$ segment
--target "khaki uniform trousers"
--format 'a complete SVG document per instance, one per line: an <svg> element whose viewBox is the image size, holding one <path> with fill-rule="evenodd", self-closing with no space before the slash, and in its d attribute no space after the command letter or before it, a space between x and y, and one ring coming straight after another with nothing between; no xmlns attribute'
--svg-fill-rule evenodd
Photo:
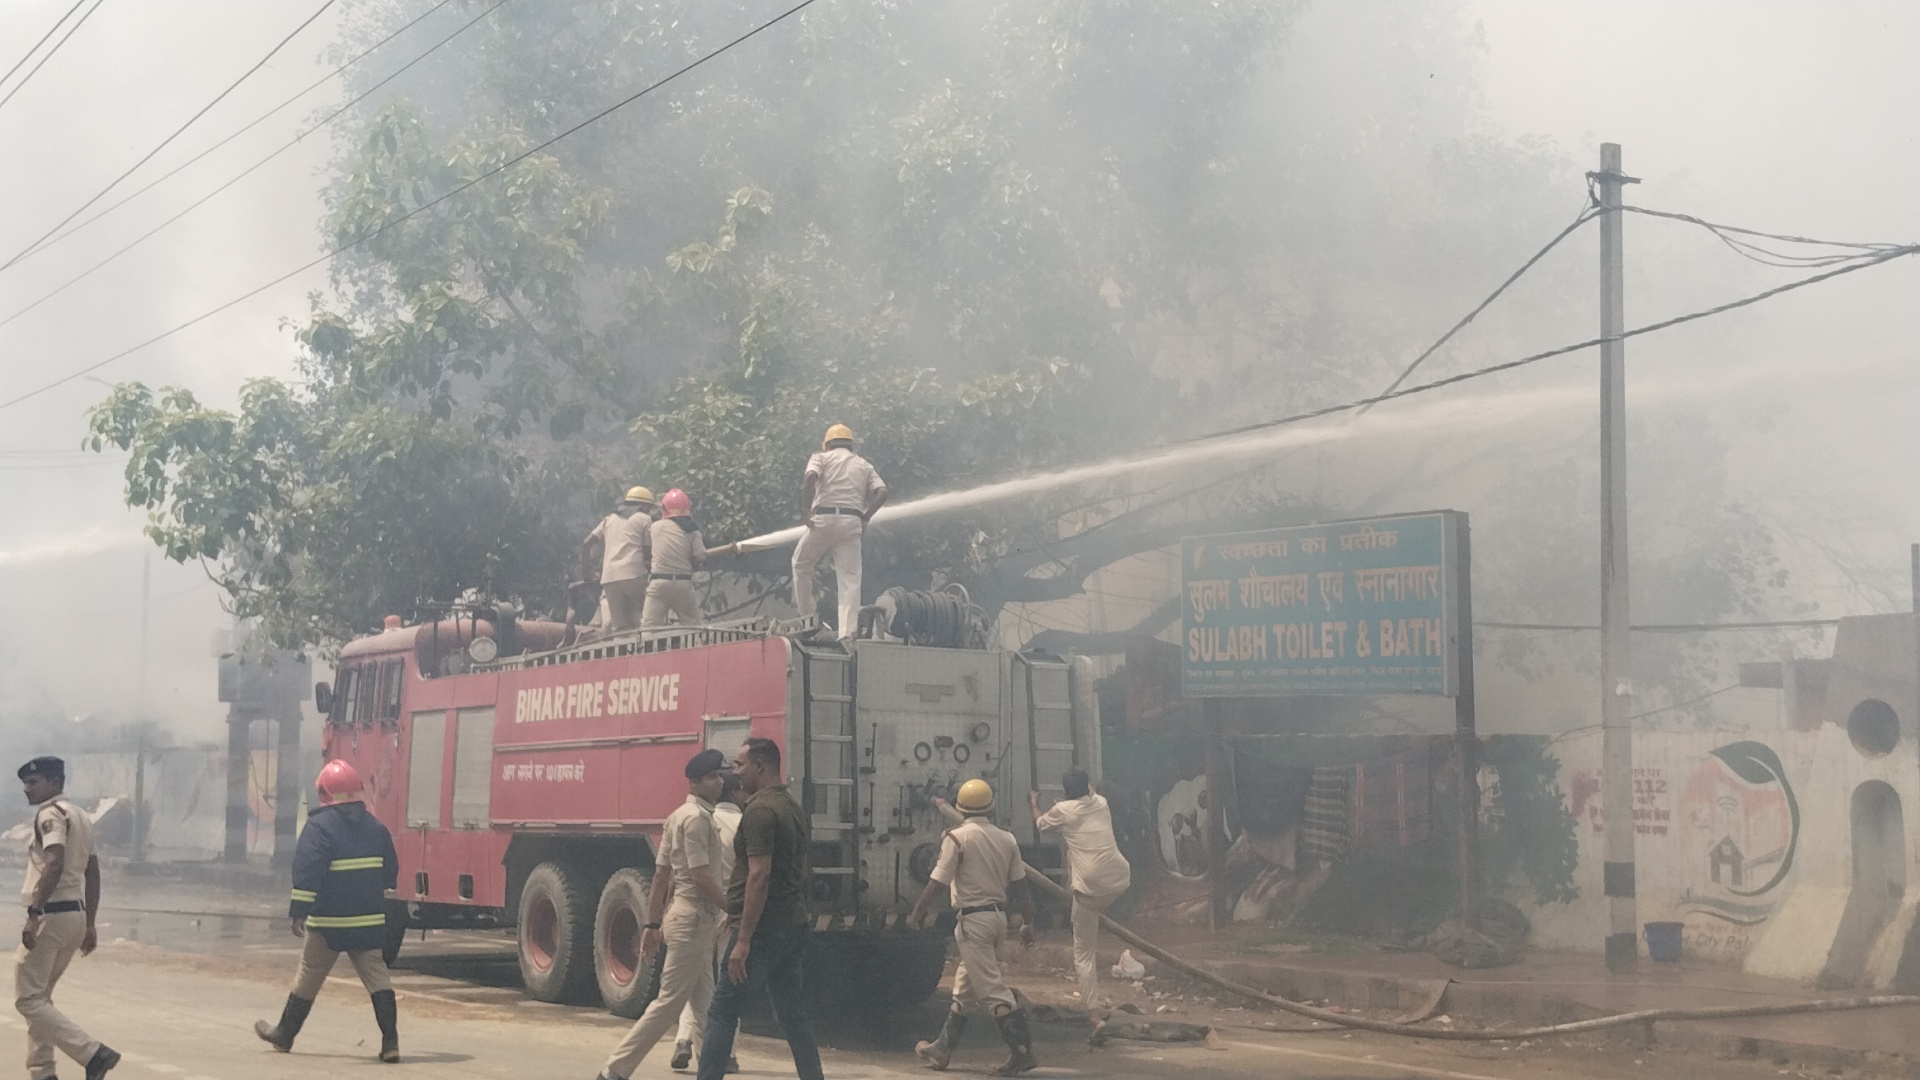
<svg viewBox="0 0 1920 1080"><path fill-rule="evenodd" d="M980 1003L985 1003L991 1015L997 1018L1017 1009L1017 1000L1003 979L998 951L1007 934L1007 918L1003 911L985 911L959 916L954 930L960 959L954 978L952 1012L961 1015L970 1015Z"/></svg>
<svg viewBox="0 0 1920 1080"><path fill-rule="evenodd" d="M675 1043L697 1043L702 1039L706 1016L704 1008L696 1010L690 1001L682 1012ZM716 935L714 958L716 986L720 978L726 977L721 969L727 960L725 948L728 936L723 925L721 932Z"/></svg>
<svg viewBox="0 0 1920 1080"><path fill-rule="evenodd" d="M684 1009L691 1005L703 1022L714 994L716 944L725 923L724 913L704 900L676 896L661 924L666 953L658 995L609 1056L603 1070L605 1075L626 1080L658 1041L676 1026Z"/></svg>
<svg viewBox="0 0 1920 1080"><path fill-rule="evenodd" d="M676 616L681 625L701 625L703 621L695 588L690 580L665 580L655 579L648 582L645 590L644 609L640 624L644 629L668 626L668 614Z"/></svg>
<svg viewBox="0 0 1920 1080"><path fill-rule="evenodd" d="M817 565L830 554L833 558L836 580L838 622L834 630L841 637L850 637L856 629L862 589L862 540L865 523L855 514L813 514L811 527L805 528L796 546L792 561L794 596L797 613L803 617L815 611L814 595Z"/></svg>
<svg viewBox="0 0 1920 1080"><path fill-rule="evenodd" d="M1091 1010L1097 1007L1098 967L1097 945L1102 913L1124 893L1095 896L1074 892L1071 900L1072 953L1082 1005Z"/></svg>
<svg viewBox="0 0 1920 1080"><path fill-rule="evenodd" d="M85 912L60 912L43 916L33 949L22 947L16 951L16 1008L28 1024L26 1067L31 1080L45 1080L56 1075L56 1048L84 1066L102 1046L56 1007L50 995L82 944L86 927Z"/></svg>
<svg viewBox="0 0 1920 1080"><path fill-rule="evenodd" d="M316 998L341 953L331 948L320 930L309 928L305 935L301 961L292 992L294 996L310 1001ZM390 974L379 949L350 951L346 954L369 995L392 989Z"/></svg>
<svg viewBox="0 0 1920 1080"><path fill-rule="evenodd" d="M639 628L642 624L644 606L648 591L648 580L642 577L610 582L604 582L602 586L605 599L607 616L605 624L609 633Z"/></svg>

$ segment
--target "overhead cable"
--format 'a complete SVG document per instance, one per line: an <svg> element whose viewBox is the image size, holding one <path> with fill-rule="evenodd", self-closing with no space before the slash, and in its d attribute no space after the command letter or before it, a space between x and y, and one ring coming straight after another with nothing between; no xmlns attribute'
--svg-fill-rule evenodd
<svg viewBox="0 0 1920 1080"><path fill-rule="evenodd" d="M95 0L94 4L77 19L55 43L0 100L0 107L4 107L32 78L45 64L104 2L104 0Z"/></svg>
<svg viewBox="0 0 1920 1080"><path fill-rule="evenodd" d="M1791 291L1907 256L1920 253L1920 244L1893 247L1844 266L1813 275L1727 303L1628 330L1614 338L1597 337L1390 392L1181 440L1168 445L1182 445L1216 440L1360 409L1382 402L1424 393L1471 380L1531 365L1540 361L1598 346L1610 340L1625 340L1749 306ZM2 409L12 402L0 403Z"/></svg>
<svg viewBox="0 0 1920 1080"><path fill-rule="evenodd" d="M1575 218L1543 247L1527 260L1484 299L1412 361L1389 386L1383 394L1392 394L1427 359L1470 323L1562 241L1587 221L1598 215L1599 211L1595 206L1587 206ZM1357 415L1362 415L1371 407L1371 403L1360 407Z"/></svg>
<svg viewBox="0 0 1920 1080"><path fill-rule="evenodd" d="M316 10L237 79L218 94L184 123L98 192L92 196L50 229L2 264L0 270L4 270L12 266L107 194L121 182L145 164L269 61L296 36L336 2L336 0L324 0ZM98 8L98 3L87 14Z"/></svg>
<svg viewBox="0 0 1920 1080"><path fill-rule="evenodd" d="M362 235L258 287L108 357L13 398L0 403L0 411L9 408L131 355L315 268L529 158L654 91L812 5L817 0L805 0L638 91L526 151Z"/></svg>
<svg viewBox="0 0 1920 1080"><path fill-rule="evenodd" d="M27 258L46 250L79 232L213 153L320 87L344 74L347 70L449 4L453 0L438 0L433 6L336 68L202 151L58 235L31 249L22 256ZM323 121L302 133L302 137L311 133L327 121Z"/></svg>
<svg viewBox="0 0 1920 1080"><path fill-rule="evenodd" d="M1665 633L1683 633L1791 628L1816 628L1836 626L1840 619L1799 619L1712 623L1670 624L1636 624L1629 628L1636 632ZM1573 624L1476 621L1473 626L1494 629L1544 631L1597 631L1602 628L1596 624Z"/></svg>
<svg viewBox="0 0 1920 1080"><path fill-rule="evenodd" d="M64 12L39 40L32 45L13 66L8 69L4 75L0 75L0 86L9 79L45 44L67 19L87 1L77 0L74 4Z"/></svg>
<svg viewBox="0 0 1920 1080"><path fill-rule="evenodd" d="M195 210L293 147L426 58L501 7L510 0L497 0L492 7L487 8L432 46L266 156L224 183L115 251L21 308L0 319L0 326L6 325L98 271ZM109 212L111 208L39 249L43 250Z"/></svg>

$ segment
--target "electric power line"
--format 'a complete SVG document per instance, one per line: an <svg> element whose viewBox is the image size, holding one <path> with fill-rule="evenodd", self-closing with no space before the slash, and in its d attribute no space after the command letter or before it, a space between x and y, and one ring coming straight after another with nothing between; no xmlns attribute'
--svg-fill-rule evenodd
<svg viewBox="0 0 1920 1080"><path fill-rule="evenodd" d="M1635 624L1630 629L1636 632L1659 633L1680 633L1797 628L1818 628L1836 626L1840 619L1800 619L1713 623L1660 624ZM1602 628L1596 624L1574 624L1474 621L1474 627L1495 629L1533 631L1597 631Z"/></svg>
<svg viewBox="0 0 1920 1080"><path fill-rule="evenodd" d="M423 52L243 171L117 250L28 304L0 319L0 326L5 326L108 265L264 166L367 98L504 5L509 0L499 0ZM39 249L44 250L112 210L105 211Z"/></svg>
<svg viewBox="0 0 1920 1080"><path fill-rule="evenodd" d="M1548 359L1598 346L1612 339L1597 337L1390 392L1185 439L1168 445L1185 445L1215 440L1292 424L1359 409L1382 402L1424 393L1471 380L1516 369ZM1889 248L1844 266L1807 277L1720 305L1627 330L1617 336L1618 341L1641 336L1752 305L1785 293L1843 275L1883 264L1899 257L1920 254L1920 245L1902 245ZM0 403L3 409L13 402Z"/></svg>
<svg viewBox="0 0 1920 1080"><path fill-rule="evenodd" d="M0 97L0 107L4 107L32 78L102 4L105 0L95 0L94 4L75 21L60 38L7 93L4 97ZM63 14L62 21L66 18Z"/></svg>
<svg viewBox="0 0 1920 1080"><path fill-rule="evenodd" d="M76 234L216 151L278 113L321 86L340 76L356 64L443 8L453 0L439 0L432 7L317 80L225 137L148 183L62 233L24 253L22 259L38 254ZM313 132L320 124L302 133L302 137Z"/></svg>
<svg viewBox="0 0 1920 1080"><path fill-rule="evenodd" d="M537 145L364 234L244 294L110 356L0 404L0 410L4 410L92 372L165 339L325 263L510 168L647 95L817 2L803 0L785 11L640 90Z"/></svg>
<svg viewBox="0 0 1920 1080"><path fill-rule="evenodd" d="M1518 268L1484 299L1412 361L1390 385L1383 394L1392 394L1427 359L1463 329L1561 242L1587 221L1597 216L1599 211L1590 204L1543 247ZM1372 405L1362 405L1356 415L1363 415Z"/></svg>
<svg viewBox="0 0 1920 1080"><path fill-rule="evenodd" d="M0 266L1 271L12 266L108 193L121 182L145 164L211 109L254 74L303 30L334 4L335 0L323 0L319 8L231 84L223 90L179 127L127 169L50 229Z"/></svg>
<svg viewBox="0 0 1920 1080"><path fill-rule="evenodd" d="M1692 706L1742 687L1738 683L1720 688L1689 700L1631 715L1627 719L1636 720L1666 712L1678 710Z"/></svg>
<svg viewBox="0 0 1920 1080"><path fill-rule="evenodd" d="M0 75L0 86L13 76L66 21L73 13L83 6L86 0L78 0L64 12L40 39L24 53L4 75Z"/></svg>

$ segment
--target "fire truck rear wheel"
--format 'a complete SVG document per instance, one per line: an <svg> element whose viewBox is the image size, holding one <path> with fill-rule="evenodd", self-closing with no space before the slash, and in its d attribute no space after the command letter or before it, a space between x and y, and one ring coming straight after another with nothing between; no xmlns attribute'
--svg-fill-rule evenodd
<svg viewBox="0 0 1920 1080"><path fill-rule="evenodd" d="M603 1003L613 1015L629 1019L638 1018L657 994L659 973L664 950L656 951L653 963L646 963L639 950L642 928L646 921L647 899L652 880L644 870L628 867L614 872L601 893L595 917L593 944L594 971Z"/></svg>
<svg viewBox="0 0 1920 1080"><path fill-rule="evenodd" d="M588 892L587 874L577 867L548 861L533 868L523 888L519 910L519 964L526 993L538 1001L555 1002L579 1000L591 995L593 984L593 896Z"/></svg>

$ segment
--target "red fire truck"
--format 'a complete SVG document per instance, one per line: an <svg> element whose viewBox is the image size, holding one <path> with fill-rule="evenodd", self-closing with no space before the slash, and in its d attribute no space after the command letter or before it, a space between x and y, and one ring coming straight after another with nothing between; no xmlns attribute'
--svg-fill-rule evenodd
<svg viewBox="0 0 1920 1080"><path fill-rule="evenodd" d="M1058 872L1060 852L1037 838L1025 806L1029 790L1054 790L1069 765L1097 768L1098 730L1091 680L1082 662L1044 654L921 646L879 639L833 642L804 622L753 621L633 632L563 647L571 631L558 623L514 619L510 610L478 606L415 626L390 617L386 630L343 647L333 684L315 687L326 719L326 754L354 762L368 785L370 807L393 832L401 861L400 889L391 902L392 949L408 928L516 927L521 971L528 994L543 1001L600 999L618 1015L638 1015L650 993L636 947L662 821L685 797L684 762L703 745L734 753L749 733L778 741L792 790L812 814L810 902L815 921L814 992L883 1003L916 1004L937 988L947 937L904 927L902 919L927 879L943 825L933 804L971 777L987 778L999 793L1000 821L1018 834L1032 864Z"/></svg>

